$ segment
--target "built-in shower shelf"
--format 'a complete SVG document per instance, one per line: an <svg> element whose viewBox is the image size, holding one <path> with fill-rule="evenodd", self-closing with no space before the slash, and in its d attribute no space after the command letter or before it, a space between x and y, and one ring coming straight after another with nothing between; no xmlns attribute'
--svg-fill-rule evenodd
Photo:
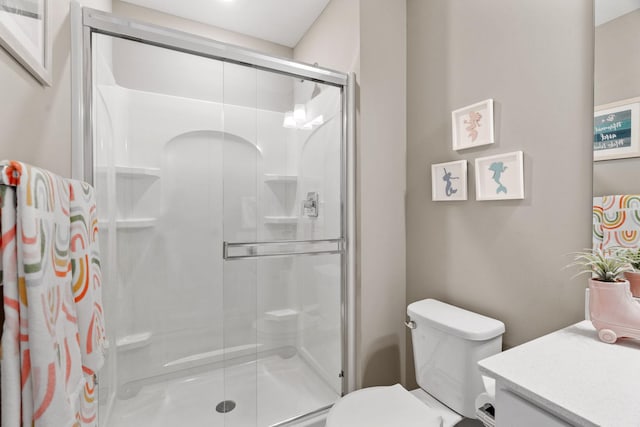
<svg viewBox="0 0 640 427"><path fill-rule="evenodd" d="M296 184L297 183L298 177L295 175L290 175L270 174L264 174L264 181L268 183Z"/></svg>
<svg viewBox="0 0 640 427"><path fill-rule="evenodd" d="M264 219L264 223L267 224L296 224L298 221L299 217L295 216L265 216Z"/></svg>
<svg viewBox="0 0 640 427"><path fill-rule="evenodd" d="M213 363L249 355L255 355L260 349L263 344L248 344L231 347L226 347L221 349L200 353L193 354L179 359L170 361L163 366L166 368L177 366L187 366L196 362L200 362Z"/></svg>
<svg viewBox="0 0 640 427"><path fill-rule="evenodd" d="M157 222L157 218L134 218L132 219L119 219L115 221L117 229L137 229L150 228L155 226ZM108 223L107 221L100 220L98 225L104 228Z"/></svg>
<svg viewBox="0 0 640 427"><path fill-rule="evenodd" d="M142 333L133 334L121 337L116 340L116 346L118 350L123 351L132 350L140 348L149 345L152 337L152 332L144 332Z"/></svg>
<svg viewBox="0 0 640 427"><path fill-rule="evenodd" d="M145 167L123 166L115 166L115 173L117 177L127 178L131 179L150 178L160 178L160 169L158 168ZM98 167L97 169L98 173L102 174L106 174L108 169L107 167Z"/></svg>
<svg viewBox="0 0 640 427"><path fill-rule="evenodd" d="M276 321L288 321L297 319L299 312L293 309L281 309L279 310L274 310L265 312L265 319Z"/></svg>

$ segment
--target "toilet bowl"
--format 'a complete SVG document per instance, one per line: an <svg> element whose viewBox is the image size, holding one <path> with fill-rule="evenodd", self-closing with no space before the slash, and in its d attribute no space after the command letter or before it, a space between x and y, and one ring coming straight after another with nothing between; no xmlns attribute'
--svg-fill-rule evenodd
<svg viewBox="0 0 640 427"><path fill-rule="evenodd" d="M451 425L463 418L445 407L440 410L429 407L417 397L398 384L392 386L383 386L371 387L355 391L339 400L329 412L326 422L326 427L356 427L389 426L415 427L444 426L442 418L456 418ZM451 412L447 417L443 417L445 411Z"/></svg>
<svg viewBox="0 0 640 427"><path fill-rule="evenodd" d="M397 384L392 386L384 386L370 387L355 391L339 400L330 411L326 420L325 427L361 427L384 426L421 427L451 427L462 421L463 417L443 404L420 388L408 392L402 385ZM495 421L482 419L483 424L488 427L495 427ZM495 391L488 391L489 395L495 396Z"/></svg>
<svg viewBox="0 0 640 427"><path fill-rule="evenodd" d="M465 418L476 418L476 398L487 391L477 365L478 361L501 351L504 323L430 298L410 304L406 310L410 320L406 325L412 329L413 350L417 383L421 387L410 392L399 385L364 388L351 393L339 400L328 413L326 427L387 427L391 426L414 427L451 427Z"/></svg>

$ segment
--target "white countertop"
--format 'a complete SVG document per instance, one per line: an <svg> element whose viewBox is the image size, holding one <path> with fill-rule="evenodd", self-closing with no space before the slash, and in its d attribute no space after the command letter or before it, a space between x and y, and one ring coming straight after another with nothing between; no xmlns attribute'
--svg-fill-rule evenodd
<svg viewBox="0 0 640 427"><path fill-rule="evenodd" d="M640 426L640 341L630 340L619 340L614 344L607 344L600 341L590 321L583 321L478 362L482 373L493 378L522 397L576 425L583 426L610 426L614 427Z"/></svg>

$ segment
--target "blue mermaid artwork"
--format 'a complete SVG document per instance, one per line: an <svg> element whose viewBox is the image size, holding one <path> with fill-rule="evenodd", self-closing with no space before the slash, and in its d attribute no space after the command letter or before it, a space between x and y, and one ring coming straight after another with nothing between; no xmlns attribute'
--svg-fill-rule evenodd
<svg viewBox="0 0 640 427"><path fill-rule="evenodd" d="M444 173L442 179L446 182L445 193L447 197L450 197L458 191L457 189L453 188L453 185L451 181L454 179L459 179L459 177L453 177L451 172L448 172L445 167L444 169L443 167Z"/></svg>
<svg viewBox="0 0 640 427"><path fill-rule="evenodd" d="M507 170L507 166L505 166L503 162L499 161L500 162L493 162L488 169L493 172L492 178L498 185L496 191L496 195L501 193L507 194L507 188L500 182L502 174Z"/></svg>

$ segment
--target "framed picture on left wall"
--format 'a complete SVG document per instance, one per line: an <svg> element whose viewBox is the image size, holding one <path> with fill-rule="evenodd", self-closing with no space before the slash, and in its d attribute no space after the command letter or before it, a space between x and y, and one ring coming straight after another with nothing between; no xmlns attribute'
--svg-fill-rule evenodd
<svg viewBox="0 0 640 427"><path fill-rule="evenodd" d="M52 53L50 33L50 0L0 0L0 45L7 51L43 85L51 86L52 80L51 66L52 62Z"/></svg>
<svg viewBox="0 0 640 427"><path fill-rule="evenodd" d="M467 160L462 160L444 163L436 164L431 165L432 173L432 201L458 201L467 200Z"/></svg>

